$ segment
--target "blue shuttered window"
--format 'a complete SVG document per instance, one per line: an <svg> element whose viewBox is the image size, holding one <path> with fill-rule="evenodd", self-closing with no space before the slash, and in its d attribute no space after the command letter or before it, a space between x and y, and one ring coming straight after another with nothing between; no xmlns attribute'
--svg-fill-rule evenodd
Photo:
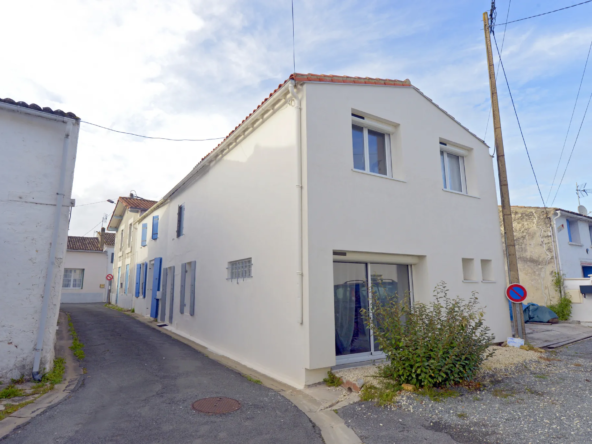
<svg viewBox="0 0 592 444"><path fill-rule="evenodd" d="M155 258L154 261L153 275L152 290L152 299L150 312L150 316L156 319L158 315L159 307L159 301L157 297L157 293L160 289L161 274L162 264L162 258Z"/></svg>
<svg viewBox="0 0 592 444"><path fill-rule="evenodd" d="M159 216L153 216L152 225L152 239L154 240L158 239L158 232L159 220Z"/></svg>
<svg viewBox="0 0 592 444"><path fill-rule="evenodd" d="M141 264L137 264L136 269L136 281L135 292L135 296L137 299L140 295L141 272Z"/></svg>
<svg viewBox="0 0 592 444"><path fill-rule="evenodd" d="M143 265L143 275L142 279L143 283L142 296L144 299L146 296L147 278L148 264L146 261Z"/></svg>
<svg viewBox="0 0 592 444"><path fill-rule="evenodd" d="M143 224L142 225L142 231L141 246L146 246L147 244L147 223Z"/></svg>

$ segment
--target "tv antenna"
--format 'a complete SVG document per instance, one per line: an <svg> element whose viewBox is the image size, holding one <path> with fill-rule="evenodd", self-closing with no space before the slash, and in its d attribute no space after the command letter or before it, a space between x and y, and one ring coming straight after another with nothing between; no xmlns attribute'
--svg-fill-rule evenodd
<svg viewBox="0 0 592 444"><path fill-rule="evenodd" d="M584 184L580 189L576 181L576 192L578 199L578 205L580 205L580 198L589 196L589 194L592 194L592 189L586 189L586 185L588 184Z"/></svg>

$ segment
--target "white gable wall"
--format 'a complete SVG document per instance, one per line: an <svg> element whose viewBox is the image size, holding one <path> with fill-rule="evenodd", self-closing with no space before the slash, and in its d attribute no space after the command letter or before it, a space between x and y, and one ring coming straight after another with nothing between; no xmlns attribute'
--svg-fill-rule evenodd
<svg viewBox="0 0 592 444"><path fill-rule="evenodd" d="M103 251L77 251L67 250L64 263L64 269L84 269L84 274L82 288L80 289L62 288L61 303L99 303L105 301L105 289L100 287L107 282L105 278L107 274L107 262L111 258L107 259L107 253Z"/></svg>
<svg viewBox="0 0 592 444"><path fill-rule="evenodd" d="M310 349L307 366L311 371L335 365L334 301L333 284L333 250L412 255L419 261L412 269L415 301L429 303L434 286L443 279L448 285L451 296L469 297L472 291L477 291L482 304L486 306L486 321L500 342L511 334L507 302L504 296L505 280L492 160L486 146L411 87L395 87L306 83L306 128L308 239L307 294L305 310L306 323L310 324L308 341ZM354 109L399 125L393 141L395 148L393 162L399 181L353 171L351 114ZM469 148L466 166L468 191L471 196L443 191L439 143L442 139ZM463 283L462 258L474 258L479 283ZM493 260L495 283L481 283L480 259Z"/></svg>
<svg viewBox="0 0 592 444"><path fill-rule="evenodd" d="M0 287L0 380L28 375L32 372L36 336L38 332L55 215L64 140L66 132L66 120L52 115L45 117L30 114L28 110L0 104L0 150L2 157L0 164L0 213L3 217L0 232L0 259L4 278ZM65 192L56 249L56 259L53 275L41 363L41 368L51 369L53 365L55 334L60 301L64 257L66 250L69 211L78 136L78 124L74 124L71 131L65 175Z"/></svg>

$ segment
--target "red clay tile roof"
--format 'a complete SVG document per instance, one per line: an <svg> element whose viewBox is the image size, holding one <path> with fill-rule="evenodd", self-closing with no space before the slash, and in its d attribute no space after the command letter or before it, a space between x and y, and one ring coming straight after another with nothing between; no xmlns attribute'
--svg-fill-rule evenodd
<svg viewBox="0 0 592 444"><path fill-rule="evenodd" d="M356 77L335 75L317 74L307 73L309 74L295 73L289 76L289 78L282 83L266 98L239 124L210 152L202 158L202 162L210 155L221 145L247 120L262 106L280 89L291 80L298 82L324 82L329 83L352 84L383 85L392 86L413 87L408 79L403 81L390 79L385 79L365 77Z"/></svg>
<svg viewBox="0 0 592 444"><path fill-rule="evenodd" d="M115 233L110 233L106 232L103 234L105 245L110 246L114 246L115 240Z"/></svg>
<svg viewBox="0 0 592 444"><path fill-rule="evenodd" d="M8 98L4 99L0 98L0 102L2 102L13 105L32 109L38 111L70 118L78 120L81 119L71 112L65 112L61 110L57 109L58 110L53 110L47 106L42 108L38 105L34 103L28 104L22 101L17 102L12 99Z"/></svg>
<svg viewBox="0 0 592 444"><path fill-rule="evenodd" d="M147 210L157 203L157 201L153 201L139 198L121 197L118 199L121 200L124 205L130 209L134 209Z"/></svg>
<svg viewBox="0 0 592 444"><path fill-rule="evenodd" d="M99 239L95 237L86 237L72 236L68 236L67 246L67 250L86 251L102 251L101 247L100 249Z"/></svg>

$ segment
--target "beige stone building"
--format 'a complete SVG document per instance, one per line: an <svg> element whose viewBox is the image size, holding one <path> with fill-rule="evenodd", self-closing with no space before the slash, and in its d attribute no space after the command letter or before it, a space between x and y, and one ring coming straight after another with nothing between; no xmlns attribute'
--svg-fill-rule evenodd
<svg viewBox="0 0 592 444"><path fill-rule="evenodd" d="M513 206L512 211L520 278L520 283L528 289L527 301L543 305L555 304L559 295L553 284L554 272L560 272L566 279L566 285L569 286L570 280L577 281L587 278L592 274L592 217L582 214L558 208L552 208ZM568 292L576 303L582 303L578 293ZM500 208L499 215L505 252L505 240Z"/></svg>

